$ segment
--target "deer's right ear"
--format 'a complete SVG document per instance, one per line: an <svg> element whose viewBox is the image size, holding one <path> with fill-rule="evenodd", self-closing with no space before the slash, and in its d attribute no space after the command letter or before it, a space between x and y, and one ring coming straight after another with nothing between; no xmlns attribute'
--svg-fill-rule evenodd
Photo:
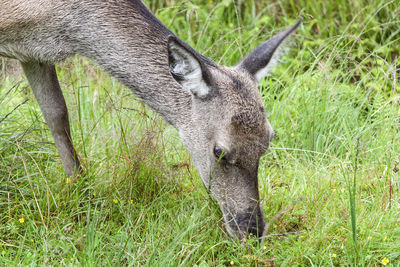
<svg viewBox="0 0 400 267"><path fill-rule="evenodd" d="M196 97L203 98L208 95L210 90L204 78L204 70L199 58L188 48L180 41L174 36L170 36L168 40L168 47L169 69L171 74L176 81L187 91Z"/></svg>
<svg viewBox="0 0 400 267"><path fill-rule="evenodd" d="M302 20L301 17L298 22L285 31L275 35L267 41L260 45L251 52L238 66L243 69L247 70L255 79L259 80L268 75L268 73L271 68L278 59L279 55L279 50L281 49L284 42L298 27L301 24Z"/></svg>

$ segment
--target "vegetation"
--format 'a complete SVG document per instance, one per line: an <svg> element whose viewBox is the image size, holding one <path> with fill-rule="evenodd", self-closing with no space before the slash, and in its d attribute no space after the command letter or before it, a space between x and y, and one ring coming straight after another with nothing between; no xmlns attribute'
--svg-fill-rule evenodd
<svg viewBox="0 0 400 267"><path fill-rule="evenodd" d="M288 0L271 1L243 0L203 1L159 0L146 3L172 31L199 51L221 64L233 65L254 47L296 21L299 15L304 18L304 23L295 35L283 61L260 87L270 121L277 133L270 149L262 159L259 172L260 192L267 221L284 208L288 207L281 217L272 223L263 247L254 238L244 242L231 239L224 228L218 206L210 199L174 129L134 98L130 92L85 58L75 57L59 65L58 74L68 103L73 137L86 171L80 179L67 179L49 131L24 77L15 72L11 74L7 62L3 59L0 87L0 265L67 265L100 266L104 265L195 266L347 265L368 266L400 264L400 171L400 4L398 0L390 1L322 1Z"/></svg>

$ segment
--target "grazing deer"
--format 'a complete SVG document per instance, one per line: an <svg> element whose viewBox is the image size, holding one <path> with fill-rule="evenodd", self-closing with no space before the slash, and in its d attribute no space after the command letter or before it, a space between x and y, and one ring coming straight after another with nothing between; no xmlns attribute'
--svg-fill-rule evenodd
<svg viewBox="0 0 400 267"><path fill-rule="evenodd" d="M73 176L82 169L72 143L66 104L58 80L54 64L76 54L91 58L162 116L179 131L180 137L190 153L203 182L220 205L228 232L233 236L244 237L251 233L259 236L263 233L264 223L263 213L260 207L257 174L260 157L266 151L273 136L273 131L266 117L264 106L256 83L266 75L284 40L297 28L300 22L260 45L235 67L220 66L200 54L178 38L168 29L138 0L2 0L0 4L0 56L14 58L20 61L27 78L53 137L67 176Z"/></svg>

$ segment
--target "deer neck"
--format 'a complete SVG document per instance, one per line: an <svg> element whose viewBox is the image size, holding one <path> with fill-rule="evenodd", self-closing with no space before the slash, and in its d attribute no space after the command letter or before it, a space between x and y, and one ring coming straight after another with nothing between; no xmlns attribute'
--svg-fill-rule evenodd
<svg viewBox="0 0 400 267"><path fill-rule="evenodd" d="M81 10L71 22L73 27L72 35L75 53L85 56L94 60L108 72L133 91L137 96L174 126L179 129L189 122L191 106L191 96L174 80L169 71L167 45L168 36L172 34L140 1L126 0L122 1L97 1L92 5L79 3L80 8L88 9L83 14Z"/></svg>

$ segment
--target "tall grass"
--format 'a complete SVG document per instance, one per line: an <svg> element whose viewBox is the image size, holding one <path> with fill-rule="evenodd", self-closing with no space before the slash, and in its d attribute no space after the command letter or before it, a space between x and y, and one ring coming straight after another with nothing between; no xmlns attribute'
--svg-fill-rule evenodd
<svg viewBox="0 0 400 267"><path fill-rule="evenodd" d="M251 0L197 1L146 1L155 14L180 37L205 55L221 64L232 65L263 41L296 21L299 15L304 17L304 23L295 35L282 62L260 86L270 121L277 133L270 149L262 159L259 171L260 193L267 221L285 206L293 207L271 225L263 247L254 240L241 243L227 236L218 206L210 199L174 129L134 98L130 92L87 59L75 57L59 65L57 71L69 107L73 139L85 166L85 173L79 180L67 180L50 134L25 78L5 61L1 63L0 101L0 265L85 265L211 266L230 265L239 266L344 265L375 266L385 263L396 266L400 263L399 193L400 185L400 96L400 5L399 1L315 1L293 0L268 2Z"/></svg>

